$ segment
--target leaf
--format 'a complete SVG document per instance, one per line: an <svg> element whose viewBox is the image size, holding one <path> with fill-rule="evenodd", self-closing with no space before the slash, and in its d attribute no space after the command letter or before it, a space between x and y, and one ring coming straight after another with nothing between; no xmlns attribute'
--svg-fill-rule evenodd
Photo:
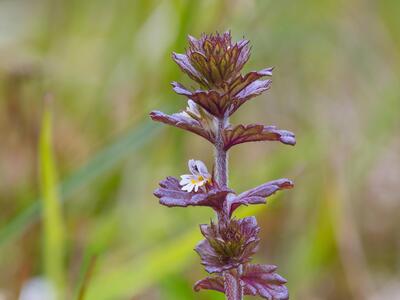
<svg viewBox="0 0 400 300"><path fill-rule="evenodd" d="M285 144L291 145L295 145L296 141L295 136L292 132L284 130L280 130L273 126L267 126L259 124L252 124L248 125L237 125L239 126L225 128L223 133L224 145L225 150L229 149L233 146L239 144L248 142L265 141L279 141Z"/></svg>
<svg viewBox="0 0 400 300"><path fill-rule="evenodd" d="M223 117L230 104L230 100L228 96L224 96L224 95L215 90L197 90L192 92L186 88L181 84L176 82L172 82L173 89L177 94L185 96L193 101L203 108L209 113L217 117Z"/></svg>
<svg viewBox="0 0 400 300"><path fill-rule="evenodd" d="M285 285L287 281L282 277L275 272L278 267L271 265L245 265L243 275L241 275L241 280L244 285L244 294L254 296L258 295L266 299L271 300L285 300L289 299L288 289Z"/></svg>
<svg viewBox="0 0 400 300"><path fill-rule="evenodd" d="M200 121L194 119L189 116L185 116L181 113L177 113L170 115L164 113L159 111L153 111L149 114L153 121L161 122L165 124L174 126L194 133L203 137L213 143L215 138L211 132L206 128L203 125Z"/></svg>
<svg viewBox="0 0 400 300"><path fill-rule="evenodd" d="M184 72L192 79L198 82L199 84L207 86L208 84L207 80L193 67L188 58L187 55L177 53L173 52L172 57L175 62L176 62L183 72Z"/></svg>
<svg viewBox="0 0 400 300"><path fill-rule="evenodd" d="M289 300L288 288L285 285L287 281L285 279L275 272L278 267L271 265L244 265L243 273L240 277L240 283L238 283L236 278L229 272L225 272L225 278L220 275L206 278L198 281L194 286L194 291L199 291L203 289L213 290L221 292L237 291L238 289L235 285L240 284L243 288L244 295L259 296L265 299L272 300Z"/></svg>
<svg viewBox="0 0 400 300"><path fill-rule="evenodd" d="M270 196L276 192L280 190L293 188L294 184L291 180L284 178L265 183L261 185L235 196L230 194L228 198L228 204L230 207L230 215L241 205L258 204L262 204L266 203L265 197L266 198Z"/></svg>
<svg viewBox="0 0 400 300"><path fill-rule="evenodd" d="M213 208L217 211L221 210L224 201L228 193L231 193L232 191L228 189L220 189L216 186L212 187L212 186L206 191L200 190L197 192L190 192L183 191L179 183L179 179L169 176L164 180L160 182L160 188L154 191L154 195L160 199L160 204L170 207L204 206L208 206Z"/></svg>
<svg viewBox="0 0 400 300"><path fill-rule="evenodd" d="M222 276L215 276L213 277L207 277L196 282L194 286L194 290L197 292L201 290L201 289L212 290L218 291L224 293L224 280Z"/></svg>
<svg viewBox="0 0 400 300"><path fill-rule="evenodd" d="M203 108L209 113L219 118L232 115L242 104L251 98L260 94L264 91L269 89L271 82L270 80L256 80L262 77L272 75L272 68L268 68L260 71L254 71L249 73L244 76L240 75L236 77L233 81L225 81L221 84L222 88L206 90L199 90L191 91L183 86L182 84L175 82L172 83L173 89L177 94L185 96L192 100Z"/></svg>

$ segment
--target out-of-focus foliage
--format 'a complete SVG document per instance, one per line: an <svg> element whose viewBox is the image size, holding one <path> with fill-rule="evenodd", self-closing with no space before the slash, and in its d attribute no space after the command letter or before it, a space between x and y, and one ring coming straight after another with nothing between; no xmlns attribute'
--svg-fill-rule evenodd
<svg viewBox="0 0 400 300"><path fill-rule="evenodd" d="M43 96L49 92L53 95L52 117L54 160L58 174L64 231L64 293L66 299L73 299L84 285L86 299L223 299L212 292L192 293L192 283L206 275L193 248L199 238L197 224L214 216L208 209L170 210L159 205L152 192L165 175L185 173L188 158L203 159L211 169L213 149L205 140L174 129L149 124L148 112L158 107L169 113L185 106L184 97L174 95L169 83L174 80L190 83L171 59L171 51L183 53L187 34L198 36L203 32L231 30L236 40L244 36L252 41L252 54L247 71L257 67L275 66L272 88L267 94L250 101L243 106L239 121L272 124L296 132L298 143L295 148L263 143L238 146L231 152L231 186L239 192L271 179L284 176L295 180L295 189L271 200L266 206L239 209L236 214L244 216L256 213L261 227L261 249L254 260L279 265L281 274L286 278L293 299L395 299L400 297L400 184L400 1L313 0L151 1L2 0L0 4L0 224L0 298L18 299L20 292L45 275L45 265L50 261L43 250L45 235L41 201L47 197L40 187L39 138L44 107Z"/></svg>

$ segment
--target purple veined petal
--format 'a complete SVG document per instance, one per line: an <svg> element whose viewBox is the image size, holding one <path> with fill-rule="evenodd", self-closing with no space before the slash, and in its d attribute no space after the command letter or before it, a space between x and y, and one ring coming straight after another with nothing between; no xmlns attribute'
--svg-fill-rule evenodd
<svg viewBox="0 0 400 300"><path fill-rule="evenodd" d="M205 180L211 177L206 166L202 161L192 159L188 161L188 167L190 172L194 175L198 176L202 176Z"/></svg>
<svg viewBox="0 0 400 300"><path fill-rule="evenodd" d="M205 178L209 178L210 176L210 175L206 166L202 161L198 160L196 162L196 167L200 175L204 177Z"/></svg>
<svg viewBox="0 0 400 300"><path fill-rule="evenodd" d="M238 195L237 196L232 194L228 195L227 199L230 216L240 205L261 204L266 204L266 198L270 196L276 192L280 190L289 189L293 188L294 184L291 180L284 178L265 183L261 185L249 190Z"/></svg>
<svg viewBox="0 0 400 300"><path fill-rule="evenodd" d="M188 161L188 168L191 173L191 174L196 175L198 174L198 171L196 165L196 160L192 159L191 159L189 160Z"/></svg>
<svg viewBox="0 0 400 300"><path fill-rule="evenodd" d="M223 133L224 145L225 150L229 149L233 146L239 144L248 142L267 141L279 141L284 144L293 145L296 143L295 136L292 132L286 130L282 130L278 129L274 126L267 126L260 124L251 124L247 125L237 125L239 126L225 128Z"/></svg>

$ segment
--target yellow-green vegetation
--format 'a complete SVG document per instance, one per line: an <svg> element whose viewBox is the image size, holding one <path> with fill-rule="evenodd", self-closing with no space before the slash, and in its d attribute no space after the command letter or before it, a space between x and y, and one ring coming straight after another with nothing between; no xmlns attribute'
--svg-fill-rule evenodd
<svg viewBox="0 0 400 300"><path fill-rule="evenodd" d="M201 138L151 122L147 114L155 108L171 114L184 105L185 99L172 91L169 82L176 80L188 85L189 81L171 59L171 51L183 53L187 34L231 30L234 37L250 39L254 50L246 71L275 65L271 91L244 104L236 123L261 122L296 132L297 147L282 147L273 143L238 146L231 153L230 186L240 192L283 175L295 181L295 189L272 197L266 206L242 207L237 211L240 216L256 214L261 230L261 249L253 261L279 265L279 273L287 279L292 299L371 299L394 299L400 294L399 277L400 163L400 8L399 1L319 1L315 0L281 1L242 0L234 1L145 0L25 1L0 1L0 277L0 298L17 299L21 290L33 277L46 276L61 288L65 299L126 299L224 299L215 292L192 292L192 283L206 275L193 248L199 239L198 224L215 216L207 209L169 209L159 205L152 193L159 179L171 174L178 176L186 171L185 161L194 157L212 165L212 147ZM50 92L54 99L50 108L43 103L43 96Z"/></svg>

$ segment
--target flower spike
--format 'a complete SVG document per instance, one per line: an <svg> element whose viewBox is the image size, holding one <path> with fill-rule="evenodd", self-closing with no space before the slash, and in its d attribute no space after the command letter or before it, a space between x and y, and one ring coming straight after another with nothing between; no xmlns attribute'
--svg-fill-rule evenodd
<svg viewBox="0 0 400 300"><path fill-rule="evenodd" d="M243 40L236 43L232 43L232 38L230 32L226 32L222 34L209 35L203 34L199 40L189 35L189 47L186 54L181 54L173 53L173 58L182 70L192 79L196 81L201 85L210 88L220 86L223 82L228 81L237 76L249 58L250 52L249 41Z"/></svg>
<svg viewBox="0 0 400 300"><path fill-rule="evenodd" d="M170 176L160 182L154 194L162 205L170 207L206 206L212 208L216 213L216 219L207 224L200 225L200 230L204 238L195 248L206 271L212 275L197 282L194 286L195 291L206 289L224 293L227 300L242 300L244 295L257 296L271 300L287 300L289 296L285 279L276 273L277 266L251 264L252 256L257 252L260 241L258 234L260 230L255 217L239 219L232 216L239 206L266 203L266 198L281 190L292 189L293 181L284 178L268 182L238 194L228 187L228 152L233 146L244 143L260 141L277 141L289 145L296 145L295 136L292 132L261 124L231 125L229 119L245 102L271 89L273 67L242 74L243 67L250 57L250 46L247 40L233 41L230 31L220 34L203 34L199 39L189 36L188 41L189 45L185 54L173 53L172 57L183 72L196 82L197 86L189 89L177 82L172 82L173 90L186 98L187 106L183 111L169 115L159 111L153 111L149 114L153 120L191 132L204 138L215 146L215 162L211 173L202 161L191 159L188 162L189 173L181 175L180 179Z"/></svg>

